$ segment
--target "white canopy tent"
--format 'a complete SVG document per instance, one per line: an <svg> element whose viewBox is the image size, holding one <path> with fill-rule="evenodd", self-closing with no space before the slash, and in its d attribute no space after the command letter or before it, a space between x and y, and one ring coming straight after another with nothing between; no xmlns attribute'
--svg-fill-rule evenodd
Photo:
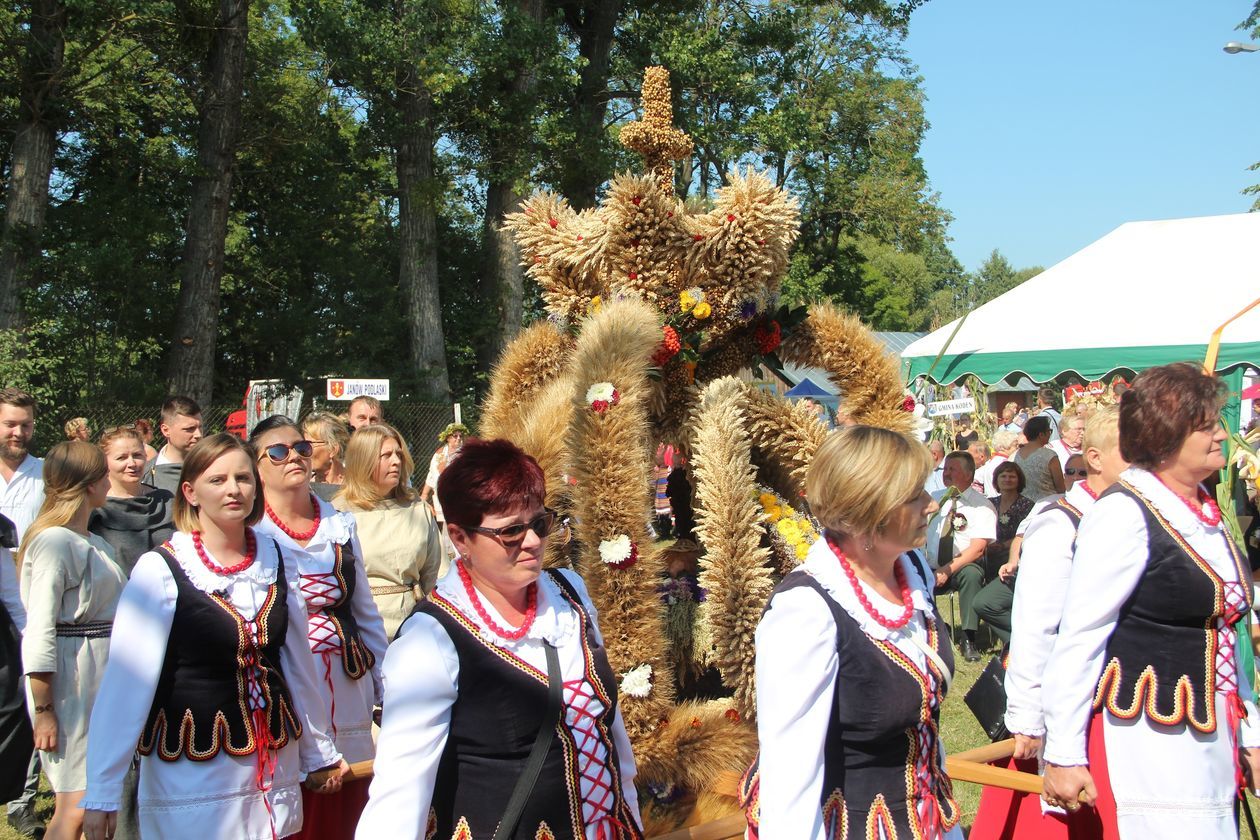
<svg viewBox="0 0 1260 840"><path fill-rule="evenodd" d="M1203 361L1212 332L1260 297L1260 213L1128 223L1033 278L973 311L954 335L956 320L908 346L901 354L910 380L926 375L936 383L952 383L970 374L991 385L1017 373L1045 383L1068 371L1090 382L1118 369L1138 370L1174 361ZM1243 367L1260 367L1260 305L1225 328L1215 370L1240 374Z"/></svg>

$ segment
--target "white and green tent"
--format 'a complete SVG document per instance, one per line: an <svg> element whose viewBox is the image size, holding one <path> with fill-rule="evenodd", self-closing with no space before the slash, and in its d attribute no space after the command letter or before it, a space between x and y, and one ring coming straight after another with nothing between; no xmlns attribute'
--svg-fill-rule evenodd
<svg viewBox="0 0 1260 840"><path fill-rule="evenodd" d="M951 383L971 374L990 386L1017 373L1045 383L1068 371L1089 382L1119 369L1139 370L1174 361L1203 361L1212 332L1260 297L1260 213L1127 223L1035 277L969 313L958 332L955 320L910 345L901 352L909 381L925 375L936 383ZM1244 368L1260 368L1260 305L1224 328L1216 367L1234 390L1232 426L1237 424L1237 393Z"/></svg>

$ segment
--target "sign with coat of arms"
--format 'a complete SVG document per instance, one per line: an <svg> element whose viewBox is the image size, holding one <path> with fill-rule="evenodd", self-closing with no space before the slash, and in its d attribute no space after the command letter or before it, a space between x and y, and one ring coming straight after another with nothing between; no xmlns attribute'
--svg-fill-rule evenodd
<svg viewBox="0 0 1260 840"><path fill-rule="evenodd" d="M336 378L326 380L326 399L331 400L353 400L359 397L371 397L384 401L389 400L389 379Z"/></svg>

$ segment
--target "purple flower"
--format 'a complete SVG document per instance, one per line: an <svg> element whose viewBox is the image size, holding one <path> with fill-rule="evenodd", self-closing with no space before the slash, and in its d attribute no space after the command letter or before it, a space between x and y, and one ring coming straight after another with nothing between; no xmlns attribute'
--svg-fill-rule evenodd
<svg viewBox="0 0 1260 840"><path fill-rule="evenodd" d="M740 307L739 314L739 318L746 321L754 318L757 313L756 301L750 299L743 302Z"/></svg>

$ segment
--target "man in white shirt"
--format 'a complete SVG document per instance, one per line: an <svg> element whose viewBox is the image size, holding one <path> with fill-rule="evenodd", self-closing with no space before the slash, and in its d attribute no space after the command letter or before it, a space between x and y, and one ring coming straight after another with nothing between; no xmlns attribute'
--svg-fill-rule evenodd
<svg viewBox="0 0 1260 840"><path fill-rule="evenodd" d="M36 410L35 399L18 388L0 388L0 513L12 522L19 542L27 529L37 516L44 500L43 461L30 454L29 446L32 439ZM8 824L20 833L30 835L43 832L44 826L34 814L34 801L40 775L39 752L34 752L29 768L26 786L21 797L7 804L7 818ZM21 630L25 623L25 611L20 608L20 597L15 599L16 575L1 574L0 579L0 593L16 626ZM13 562L9 551L0 549L0 562L12 568Z"/></svg>
<svg viewBox="0 0 1260 840"><path fill-rule="evenodd" d="M987 497L991 495L986 489L991 482L991 475L993 468L997 465L991 464L991 450L988 440L977 440L968 445L967 451L972 455L976 468L971 487L977 492Z"/></svg>
<svg viewBox="0 0 1260 840"><path fill-rule="evenodd" d="M1081 454L1086 424L1085 419L1078 414L1073 414L1061 421L1059 439L1051 441L1048 447L1055 453L1059 460L1061 469L1065 469L1068 461L1073 455Z"/></svg>
<svg viewBox="0 0 1260 840"><path fill-rule="evenodd" d="M182 396L171 396L163 404L161 410L160 431L167 441L155 458L146 464L143 482L175 494L179 493L179 480L185 455L202 437L202 413L198 404L190 398Z"/></svg>
<svg viewBox="0 0 1260 840"><path fill-rule="evenodd" d="M943 443L939 440L933 439L927 444L934 463L934 467L925 484L925 490L930 494L945 491L945 484L943 478L943 460L945 456L945 449Z"/></svg>
<svg viewBox="0 0 1260 840"><path fill-rule="evenodd" d="M1058 396L1056 389L1049 387L1043 387L1038 392L1038 416L1045 416L1050 422L1051 432L1050 441L1057 440L1060 436L1061 414L1057 408Z"/></svg>
<svg viewBox="0 0 1260 840"><path fill-rule="evenodd" d="M936 571L937 592L958 591L962 616L963 636L960 647L965 660L971 662L979 661L980 657L974 641L979 621L972 604L984 584L983 559L988 545L997 538L997 514L992 504L971 487L975 471L974 459L968 452L954 451L945 457L943 472L946 489L932 495L942 507L928 525L926 555L929 563Z"/></svg>
<svg viewBox="0 0 1260 840"><path fill-rule="evenodd" d="M32 439L35 417L35 401L30 395L16 388L0 389L0 512L14 523L19 541L38 513L45 497L42 473L43 461L30 454L29 446Z"/></svg>

